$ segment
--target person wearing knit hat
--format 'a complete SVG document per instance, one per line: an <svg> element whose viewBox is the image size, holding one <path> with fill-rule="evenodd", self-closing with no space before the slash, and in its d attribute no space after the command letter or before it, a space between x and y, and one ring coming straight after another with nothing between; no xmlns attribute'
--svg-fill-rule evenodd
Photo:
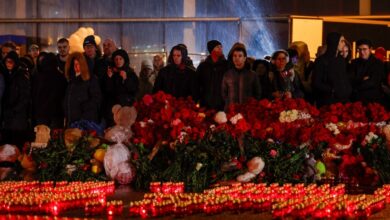
<svg viewBox="0 0 390 220"><path fill-rule="evenodd" d="M224 56L222 44L216 40L212 40L207 43L207 47L210 54L204 62L200 63L197 69L197 75L199 76L200 96L200 102L201 106L219 111L222 111L224 107L224 101L222 97L221 92L222 79L224 74L228 69L228 64Z"/></svg>
<svg viewBox="0 0 390 220"><path fill-rule="evenodd" d="M104 60L102 59L101 58L101 53L93 35L88 35L84 40L83 44L84 54L86 58L89 70L91 74L97 76L99 80L100 81L101 81L103 76L106 72L107 71L104 64Z"/></svg>
<svg viewBox="0 0 390 220"><path fill-rule="evenodd" d="M222 45L219 41L215 40L210 40L212 41L207 42L207 48L210 54L211 54L214 48L220 45L222 46Z"/></svg>

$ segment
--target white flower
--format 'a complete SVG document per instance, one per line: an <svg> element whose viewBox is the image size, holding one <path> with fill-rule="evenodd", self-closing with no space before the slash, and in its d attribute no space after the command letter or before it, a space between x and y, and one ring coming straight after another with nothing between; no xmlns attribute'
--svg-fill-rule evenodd
<svg viewBox="0 0 390 220"><path fill-rule="evenodd" d="M212 125L211 124L209 128L212 130L213 130L217 127L213 124Z"/></svg>
<svg viewBox="0 0 390 220"><path fill-rule="evenodd" d="M243 116L239 113L237 114L231 118L230 117L230 122L235 125L236 123L237 125L238 120L243 119Z"/></svg>
<svg viewBox="0 0 390 220"><path fill-rule="evenodd" d="M195 168L198 172L203 166L203 164L198 162L196 165L196 168Z"/></svg>
<svg viewBox="0 0 390 220"><path fill-rule="evenodd" d="M333 132L334 135L336 135L340 133L340 132L337 125L333 123L329 123L324 126L330 131Z"/></svg>
<svg viewBox="0 0 390 220"><path fill-rule="evenodd" d="M362 143L362 145L365 145L371 143L373 140L378 138L378 135L374 134L376 133L370 132L365 136L365 138Z"/></svg>
<svg viewBox="0 0 390 220"><path fill-rule="evenodd" d="M147 122L150 124L153 124L155 122L151 119L150 118Z"/></svg>
<svg viewBox="0 0 390 220"><path fill-rule="evenodd" d="M225 112L221 111L220 111L217 113L216 114L214 119L216 123L221 124L226 123L227 121L227 117Z"/></svg>
<svg viewBox="0 0 390 220"><path fill-rule="evenodd" d="M71 176L71 175L76 169L77 168L76 165L68 164L66 166L66 171L69 176Z"/></svg>
<svg viewBox="0 0 390 220"><path fill-rule="evenodd" d="M147 124L146 122L141 121L139 122L141 127L141 128L145 128Z"/></svg>

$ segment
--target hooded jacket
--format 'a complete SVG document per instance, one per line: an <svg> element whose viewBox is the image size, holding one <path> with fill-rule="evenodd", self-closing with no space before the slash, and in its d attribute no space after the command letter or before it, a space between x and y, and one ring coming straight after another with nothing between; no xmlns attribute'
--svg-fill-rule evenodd
<svg viewBox="0 0 390 220"><path fill-rule="evenodd" d="M129 66L130 64L128 55L125 50L119 49L114 52L111 57L111 63L114 63L115 56L120 56L125 60L124 65L120 68L113 67L113 75L110 77L106 74L103 76L102 89L104 95L103 112L103 116L106 120L109 126L113 125L112 113L111 109L115 104L119 104L123 106L132 106L136 98L137 93L139 88L139 83L137 75L134 72ZM121 70L122 71L126 72L126 79L124 80L120 75Z"/></svg>
<svg viewBox="0 0 390 220"><path fill-rule="evenodd" d="M76 52L69 55L67 62L65 66L66 76L69 82L66 92L64 105L65 107L65 116L67 119L67 125L80 120L87 120L99 123L99 113L102 97L100 87L96 76L90 74L87 63L83 54ZM79 61L81 71L80 75L76 76L73 65L75 60Z"/></svg>
<svg viewBox="0 0 390 220"><path fill-rule="evenodd" d="M32 80L32 94L33 118L41 122L44 121L50 121L55 119L63 121L64 115L62 104L64 99L67 86L67 82L65 77L58 68L56 55L52 53L47 53L43 58L41 65L40 71L33 75Z"/></svg>
<svg viewBox="0 0 390 220"><path fill-rule="evenodd" d="M3 102L3 125L4 129L9 130L19 130L19 131L27 129L29 125L28 121L30 114L31 98L29 75L26 70L22 68L19 64L19 59L17 53L11 50L4 59L4 63L8 58L14 61L15 65L13 69L4 73L5 83L5 88Z"/></svg>
<svg viewBox="0 0 390 220"><path fill-rule="evenodd" d="M349 101L351 95L352 89L347 73L346 64L345 59L339 55L338 50L338 46L340 39L342 35L339 33L333 32L328 34L326 42L327 42L327 49L325 53L316 60L313 72L313 87L315 94L316 98L316 102L318 106L327 105L334 103L341 102L345 102Z"/></svg>

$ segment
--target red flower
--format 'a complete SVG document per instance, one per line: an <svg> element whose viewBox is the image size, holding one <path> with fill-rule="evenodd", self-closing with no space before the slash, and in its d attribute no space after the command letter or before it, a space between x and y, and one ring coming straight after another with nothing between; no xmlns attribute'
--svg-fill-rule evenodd
<svg viewBox="0 0 390 220"><path fill-rule="evenodd" d="M276 157L278 153L275 149L271 149L270 151L270 155L273 159L274 158Z"/></svg>
<svg viewBox="0 0 390 220"><path fill-rule="evenodd" d="M147 94L142 98L143 103L147 106L150 106L153 102L153 97L151 95Z"/></svg>

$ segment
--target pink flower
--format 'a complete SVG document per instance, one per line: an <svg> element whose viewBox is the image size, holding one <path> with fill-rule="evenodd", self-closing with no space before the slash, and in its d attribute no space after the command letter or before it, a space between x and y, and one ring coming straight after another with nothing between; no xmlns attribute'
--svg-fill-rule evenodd
<svg viewBox="0 0 390 220"><path fill-rule="evenodd" d="M270 156L274 158L277 156L278 152L276 150L272 149L270 152Z"/></svg>

